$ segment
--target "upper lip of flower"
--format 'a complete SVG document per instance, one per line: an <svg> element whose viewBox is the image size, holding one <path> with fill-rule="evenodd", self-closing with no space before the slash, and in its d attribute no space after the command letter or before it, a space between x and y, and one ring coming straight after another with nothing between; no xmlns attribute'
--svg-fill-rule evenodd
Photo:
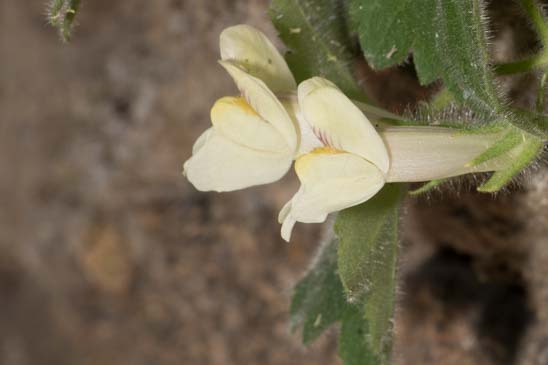
<svg viewBox="0 0 548 365"><path fill-rule="evenodd" d="M315 77L301 83L298 88L298 100L304 118L320 141L325 145L360 156L373 164L385 174L389 171L389 155L382 139L367 118L352 101L345 96L334 84L327 80L319 77Z"/></svg>
<svg viewBox="0 0 548 365"><path fill-rule="evenodd" d="M295 91L297 86L294 78L288 66L283 57L265 35L256 29L248 25L242 24L227 28L220 34L220 51L222 60L232 62L244 70L250 75L263 81L271 91L277 94Z"/></svg>
<svg viewBox="0 0 548 365"><path fill-rule="evenodd" d="M247 25L239 25L225 29L220 36L221 64L234 80L243 97L225 97L217 101L211 111L212 127L201 136L194 145L192 157L185 163L183 172L198 190L228 191L271 182L280 179L288 170L298 146L298 129L293 120L275 94L295 91L296 83L284 59L264 34Z"/></svg>

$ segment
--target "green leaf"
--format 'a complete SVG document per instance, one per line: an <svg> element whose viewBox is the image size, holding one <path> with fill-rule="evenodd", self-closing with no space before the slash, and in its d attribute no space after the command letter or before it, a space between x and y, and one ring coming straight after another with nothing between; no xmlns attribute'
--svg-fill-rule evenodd
<svg viewBox="0 0 548 365"><path fill-rule="evenodd" d="M381 363L388 363L390 357L394 307L398 242L397 240L399 203L403 194L401 187L396 184L389 184L384 187L374 198L358 206L344 210L338 215L335 226L335 231L339 239L338 259L339 273L341 280L351 302L365 301L363 308L366 325L367 341L368 347L378 359L382 359Z"/></svg>
<svg viewBox="0 0 548 365"><path fill-rule="evenodd" d="M387 365L390 361L394 305L397 243L398 206L403 193L399 185L391 184L384 187L374 198L359 206L342 211L337 219L336 232L340 238L332 240L322 246L311 268L304 278L296 285L290 309L292 328L302 327L303 343L308 344L319 336L323 331L336 322L342 322L339 340L339 354L345 365ZM355 296L350 303L347 299L341 278L343 271L358 275L369 284L370 289L359 296ZM352 253L347 250L354 250L355 255L360 259L355 270L348 270L346 257ZM347 270L342 270L338 266L342 262ZM362 288L355 280L349 280Z"/></svg>
<svg viewBox="0 0 548 365"><path fill-rule="evenodd" d="M80 0L51 0L48 9L48 20L51 25L57 28L63 41L69 41L71 37L75 18L80 6Z"/></svg>
<svg viewBox="0 0 548 365"><path fill-rule="evenodd" d="M377 356L370 348L367 322L365 318L365 306L361 303L350 304L346 299L346 295L339 277L337 267L337 240L333 239L322 246L311 268L304 278L296 285L290 310L292 330L302 327L302 335L303 343L307 345L315 339L330 326L336 322L341 322L339 341L339 355L345 365L377 365L382 364Z"/></svg>
<svg viewBox="0 0 548 365"><path fill-rule="evenodd" d="M347 26L344 16L345 10L339 1L327 0L273 0L270 7L269 13L281 39L289 49L286 58L291 69L299 82L314 76L322 76L337 84L346 95L357 100L366 101L362 91L355 79L353 72L353 65L354 57L347 31Z"/></svg>
<svg viewBox="0 0 548 365"><path fill-rule="evenodd" d="M398 203L401 197L401 188L396 184L389 184L367 202L340 212L335 223L335 231L340 241L338 255L339 272L344 286L351 301L355 301L375 290L374 285L383 285L387 282L385 277L387 260L394 260L397 246L397 231Z"/></svg>
<svg viewBox="0 0 548 365"><path fill-rule="evenodd" d="M322 247L312 267L305 277L296 285L293 296L290 311L292 329L302 326L302 336L304 344L308 344L318 337L321 333L336 321L342 319L342 314L347 304L345 298L344 291L336 270L337 264L337 243L334 241L326 244Z"/></svg>
<svg viewBox="0 0 548 365"><path fill-rule="evenodd" d="M518 151L516 156L512 158L512 163L507 169L495 172L486 183L476 189L481 192L495 192L499 190L509 183L512 179L533 162L536 157L542 149L544 145L543 141L534 137L529 137L522 142L518 147Z"/></svg>
<svg viewBox="0 0 548 365"><path fill-rule="evenodd" d="M483 22L483 9L479 0L350 0L350 12L354 23L358 25L358 32L364 55L375 68L383 68L401 63L407 58L408 53L412 50L417 71L421 83L426 84L438 78L442 78L447 89L460 101L471 105L478 111L488 115L503 108L498 96L489 62Z"/></svg>
<svg viewBox="0 0 548 365"><path fill-rule="evenodd" d="M345 365L377 365L382 364L377 356L370 349L367 340L368 336L366 332L367 324L364 318L363 310L359 307L355 306L349 306L342 321L341 331L339 341L339 355Z"/></svg>

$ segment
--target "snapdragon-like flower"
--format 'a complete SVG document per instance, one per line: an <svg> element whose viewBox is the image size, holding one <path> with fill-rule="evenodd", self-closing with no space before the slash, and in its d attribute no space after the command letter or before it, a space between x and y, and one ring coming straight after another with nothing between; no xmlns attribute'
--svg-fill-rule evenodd
<svg viewBox="0 0 548 365"><path fill-rule="evenodd" d="M362 111L330 81L316 77L300 83L298 90L298 101L300 108L299 122L302 138L307 143L300 148L301 155L295 161L295 170L302 186L293 197L282 209L279 215L282 237L288 242L295 222L312 223L324 222L330 213L363 203L373 196L388 182L414 182L440 179L474 172L491 171L507 168L510 160L503 156L477 165L470 165L471 161L487 149L502 136L498 133L468 134L448 128L424 126L386 126L376 129Z"/></svg>
<svg viewBox="0 0 548 365"><path fill-rule="evenodd" d="M305 223L317 223L325 221L328 214L366 201L379 191L385 183L389 167L389 155L382 139L373 126L356 105L349 99L330 81L316 77L299 84L298 90L298 101L302 115L301 130L306 131L308 125L317 142L310 152L301 156L296 160L295 169L301 183L301 187L291 200L286 204L280 213L279 220L282 224L282 237L289 242L293 226L297 221Z"/></svg>
<svg viewBox="0 0 548 365"><path fill-rule="evenodd" d="M272 182L281 178L289 169L298 146L298 128L276 95L294 92L296 83L284 59L265 35L254 28L246 25L238 25L224 30L220 37L221 64L232 77L241 93L241 97L224 97L217 101L211 111L212 126L200 136L193 147L192 156L184 165L184 174L197 189L203 191L230 191Z"/></svg>
<svg viewBox="0 0 548 365"><path fill-rule="evenodd" d="M234 80L241 93L241 97L224 97L217 101L211 111L212 126L201 135L193 146L192 156L184 165L184 174L199 191L230 191L276 181L286 174L294 158L296 172L301 184L300 189L281 210L279 220L282 225L282 237L287 241L296 222L317 223L325 221L328 214L362 203L371 198L388 182L414 182L445 178L475 172L500 170L508 167L514 151L476 165L471 162L501 138L501 133L470 134L449 128L425 126L391 126L383 123L382 119L399 119L399 117L381 109L348 99L331 81L315 77L297 85L284 59L263 33L247 25L238 25L224 30L220 36L221 64Z"/></svg>

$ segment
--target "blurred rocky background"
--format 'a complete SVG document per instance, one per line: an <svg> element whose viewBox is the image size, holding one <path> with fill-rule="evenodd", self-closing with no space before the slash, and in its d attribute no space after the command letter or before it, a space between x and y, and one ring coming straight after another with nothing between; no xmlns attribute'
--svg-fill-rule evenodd
<svg viewBox="0 0 548 365"><path fill-rule="evenodd" d="M292 285L304 272L321 236L321 226L298 225L291 245L280 240L276 212L298 187L293 175L274 185L227 194L199 193L181 176L182 163L189 156L193 142L209 124L209 110L216 98L236 92L232 82L217 64L219 32L229 25L246 22L276 37L266 13L268 0L181 0L83 1L74 40L64 45L45 21L45 4L41 1L0 0L0 365L73 365L270 364L274 365L337 364L335 330L308 349L301 346L297 335L289 333L288 308ZM493 197L469 192L470 181L457 184L457 193L441 192L407 202L403 228L395 364L548 364L548 174L540 163L523 186ZM360 73L370 92L385 106L399 111L426 97L434 88L419 88L410 65L374 74L363 66ZM492 1L494 56L504 60L536 46L513 1ZM535 77L522 77L504 81L511 94L525 105L535 99L526 90Z"/></svg>

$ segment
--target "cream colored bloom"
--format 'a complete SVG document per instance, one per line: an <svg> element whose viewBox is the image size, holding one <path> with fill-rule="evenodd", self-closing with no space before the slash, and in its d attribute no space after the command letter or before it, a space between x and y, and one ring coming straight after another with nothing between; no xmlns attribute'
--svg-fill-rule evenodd
<svg viewBox="0 0 548 365"><path fill-rule="evenodd" d="M299 123L302 142L294 168L302 185L294 197L280 210L279 221L282 225L282 237L288 242L295 222L316 223L324 222L328 214L365 202L378 192L386 182L408 182L427 181L476 172L501 170L509 167L510 158L502 156L472 167L469 163L486 150L502 137L501 132L493 133L470 134L444 127L414 126L385 126L375 129L363 112L332 83L324 79L315 77L300 84L298 88Z"/></svg>
<svg viewBox="0 0 548 365"><path fill-rule="evenodd" d="M298 130L293 120L277 97L275 93L287 93L296 90L296 83L284 59L264 34L247 25L238 25L224 30L220 37L221 64L232 77L241 93L241 97L224 97L217 101L211 111L212 126L199 137L193 148L193 155L184 165L184 174L199 191L229 191L276 181L288 171L298 146Z"/></svg>
<svg viewBox="0 0 548 365"><path fill-rule="evenodd" d="M383 119L399 119L399 117L378 108L350 100L330 81L317 77L305 81L298 87L284 59L264 34L246 24L227 28L220 36L221 64L234 80L241 93L240 97L225 97L218 100L211 110L212 126L200 136L193 147L192 156L184 165L184 174L199 191L229 191L277 181L287 172L292 162L296 157L295 170L301 182L300 189L281 211L279 219L282 224L282 237L288 241L295 222L316 223L323 222L330 213L362 203L377 193L386 182L425 181L481 171L494 171L506 168L512 159L504 155L475 166L469 163L502 137L499 133L466 134L449 128L417 126L393 126L383 123Z"/></svg>
<svg viewBox="0 0 548 365"><path fill-rule="evenodd" d="M308 153L301 156L296 160L295 169L301 183L300 189L280 212L279 220L282 225L282 237L289 242L293 226L297 221L305 223L317 223L325 221L329 213L347 208L361 203L369 199L379 191L385 183L390 164L388 152L382 139L373 126L356 105L349 99L332 83L316 76L300 84L298 88L298 100L304 123L301 123L301 130L305 133L307 125L316 139L316 146Z"/></svg>

